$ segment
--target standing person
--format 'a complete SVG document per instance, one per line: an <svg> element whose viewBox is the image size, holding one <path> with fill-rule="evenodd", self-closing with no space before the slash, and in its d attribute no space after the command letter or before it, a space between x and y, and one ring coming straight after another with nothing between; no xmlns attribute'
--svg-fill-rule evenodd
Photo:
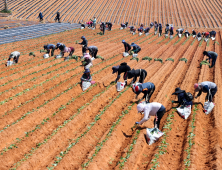
<svg viewBox="0 0 222 170"><path fill-rule="evenodd" d="M96 30L96 17L94 15L93 20L90 20L93 22L93 26Z"/></svg>
<svg viewBox="0 0 222 170"><path fill-rule="evenodd" d="M123 45L124 43L125 52L128 53L129 53L130 49L131 51L131 46L126 42L124 41L126 40L122 40Z"/></svg>
<svg viewBox="0 0 222 170"><path fill-rule="evenodd" d="M169 24L166 24L165 32L165 36L168 37L168 33L170 28L169 29Z"/></svg>
<svg viewBox="0 0 222 170"><path fill-rule="evenodd" d="M147 74L146 70L142 69L135 69L137 70L131 69L133 70L128 71L128 79L134 78L133 79L131 83L131 85L135 83L137 79L138 76L139 78L139 83L144 83L145 77L146 79Z"/></svg>
<svg viewBox="0 0 222 170"><path fill-rule="evenodd" d="M208 58L209 56L209 64L211 59L212 59L212 63L210 67L211 68L214 66L218 55L216 52L210 51L204 51L203 53L204 57L206 55ZM208 60L207 58L206 60Z"/></svg>
<svg viewBox="0 0 222 170"><path fill-rule="evenodd" d="M82 38L81 36L82 42L78 44L82 45L82 51L83 57L85 52L86 54L86 47L88 46L88 42L86 38L84 37L86 36L82 36Z"/></svg>
<svg viewBox="0 0 222 170"><path fill-rule="evenodd" d="M156 36L158 29L158 24L155 20L154 29L155 33L154 33Z"/></svg>
<svg viewBox="0 0 222 170"><path fill-rule="evenodd" d="M100 29L103 33L104 36L105 32L106 26L104 22L102 22L100 26Z"/></svg>
<svg viewBox="0 0 222 170"><path fill-rule="evenodd" d="M85 50L89 50L89 54L93 57L91 58L96 58L98 51L98 47L94 46L90 46L85 48L87 49Z"/></svg>
<svg viewBox="0 0 222 170"><path fill-rule="evenodd" d="M162 32L162 25L163 24L159 23L159 36L161 36Z"/></svg>
<svg viewBox="0 0 222 170"><path fill-rule="evenodd" d="M119 65L117 66L113 66L112 69L113 70L112 74L113 74L117 72L117 77L115 81L116 83L120 78L120 74L123 73L124 73L124 76L123 77L126 84L127 86L127 75L129 70L130 72L131 68L126 64L128 63L123 62L125 63L121 63L119 67Z"/></svg>
<svg viewBox="0 0 222 170"><path fill-rule="evenodd" d="M198 84L196 83L194 84L195 92L199 92L195 98L197 98L203 93L201 92L207 93L207 95L205 99L206 100L210 99L208 100L211 102L212 102L212 98L213 98L217 91L217 85L215 83L208 81L204 81L206 82L198 83Z"/></svg>
<svg viewBox="0 0 222 170"><path fill-rule="evenodd" d="M40 19L40 22L43 21L43 15L40 11L38 18Z"/></svg>
<svg viewBox="0 0 222 170"><path fill-rule="evenodd" d="M13 61L14 63L18 63L18 61L20 56L20 52L16 51L15 51L11 53L8 59L9 62L13 57Z"/></svg>
<svg viewBox="0 0 222 170"><path fill-rule="evenodd" d="M60 13L58 11L56 14L55 21L56 23L57 19L60 24Z"/></svg>
<svg viewBox="0 0 222 170"><path fill-rule="evenodd" d="M51 49L51 56L54 56L54 52L56 48L57 47L53 44L46 44L48 45L44 45L43 49L44 47L44 50L47 50L46 54L49 54Z"/></svg>
<svg viewBox="0 0 222 170"><path fill-rule="evenodd" d="M141 47L134 43L131 43L131 47L132 47L134 48L130 51L132 51L137 54L141 51Z"/></svg>
<svg viewBox="0 0 222 170"><path fill-rule="evenodd" d="M174 32L173 31L173 26L171 26L170 29L170 39L174 38L173 37Z"/></svg>
<svg viewBox="0 0 222 170"><path fill-rule="evenodd" d="M178 101L172 101L172 103L178 103L177 107L180 107L181 105L186 106L191 105L192 107L193 104L191 99L191 101L187 98L186 93L186 91L184 90L179 89L181 88L176 88L174 93L171 95L177 95L178 99Z"/></svg>
<svg viewBox="0 0 222 170"><path fill-rule="evenodd" d="M149 120L150 116L155 116L154 123L154 127L157 127L159 129L160 122L162 118L166 111L165 107L160 103L154 102L150 103L146 103L148 104L140 103L137 105L137 109L138 113L144 112L144 116L142 120L140 122L136 122L136 124L142 125L142 124L148 120Z"/></svg>
<svg viewBox="0 0 222 170"><path fill-rule="evenodd" d="M141 84L140 84L136 86L133 87L133 90L136 95L136 100L138 96L141 92L145 95L140 99L140 101L144 99L145 99L146 102L149 103L149 101L152 95L155 90L155 85L153 83L149 82Z"/></svg>

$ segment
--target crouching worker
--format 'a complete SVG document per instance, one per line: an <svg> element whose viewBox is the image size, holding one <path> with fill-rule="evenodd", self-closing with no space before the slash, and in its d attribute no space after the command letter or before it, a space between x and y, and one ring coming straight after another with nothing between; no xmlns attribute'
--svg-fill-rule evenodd
<svg viewBox="0 0 222 170"><path fill-rule="evenodd" d="M135 83L137 79L138 76L139 78L139 83L144 83L145 77L146 79L147 74L146 70L142 69L136 69L138 70L131 69L133 70L128 71L128 79L134 78L133 79L131 83L131 85Z"/></svg>
<svg viewBox="0 0 222 170"><path fill-rule="evenodd" d="M189 34L188 30L186 30L185 33L184 33L187 38L190 36L190 32Z"/></svg>
<svg viewBox="0 0 222 170"><path fill-rule="evenodd" d="M112 69L113 70L112 74L116 73L117 71L117 75L118 73L116 80L115 79L116 84L117 82L120 78L120 74L123 73L124 73L123 80L124 78L125 84L126 85L127 85L127 81L128 71L132 70L131 69L127 64L128 63L123 62L125 63L121 63L120 66L113 66Z"/></svg>
<svg viewBox="0 0 222 170"><path fill-rule="evenodd" d="M149 82L146 83L140 84L136 86L133 86L133 90L136 95L135 99L136 97L136 100L138 96L141 92L145 95L140 99L138 100L141 101L144 99L145 99L145 100L148 104L151 97L155 90L155 85L153 83Z"/></svg>
<svg viewBox="0 0 222 170"><path fill-rule="evenodd" d="M89 69L92 65L93 67L92 60L92 59L90 55L88 54L90 53L85 53L85 55L80 59L84 59L82 62L82 66L84 66L84 69Z"/></svg>
<svg viewBox="0 0 222 170"><path fill-rule="evenodd" d="M141 47L134 43L131 43L131 47L133 47L133 49L131 51L136 54L137 54L141 51Z"/></svg>
<svg viewBox="0 0 222 170"><path fill-rule="evenodd" d="M178 99L178 101L172 101L172 103L178 103L177 108L177 110L181 117L184 117L182 118L187 119L191 113L191 108L193 103L192 102L193 98L192 94L188 92L187 94L184 90L179 89L181 88L176 88L174 93L171 95L177 95Z"/></svg>
<svg viewBox="0 0 222 170"><path fill-rule="evenodd" d="M65 45L61 43L57 43L56 48L54 49L59 49L60 50L60 54L62 58L64 55L64 51L66 47Z"/></svg>
<svg viewBox="0 0 222 170"><path fill-rule="evenodd" d="M150 27L148 27L144 29L144 33L147 35L149 35Z"/></svg>
<svg viewBox="0 0 222 170"><path fill-rule="evenodd" d="M46 54L49 54L51 49L51 56L54 56L54 52L56 48L57 47L53 44L47 44L46 46L45 44L43 48L45 48L43 49L47 51Z"/></svg>
<svg viewBox="0 0 222 170"><path fill-rule="evenodd" d="M15 63L19 63L18 62L20 56L20 52L16 51L15 51L11 53L8 59L8 62L6 62L9 63L12 58L13 58L13 63L11 64L7 64L9 65L5 64L7 65L5 66L11 65Z"/></svg>
<svg viewBox="0 0 222 170"><path fill-rule="evenodd" d="M207 42L210 35L210 33L208 32L203 32L202 34L205 39L205 42Z"/></svg>
<svg viewBox="0 0 222 170"><path fill-rule="evenodd" d="M134 122L137 124L141 125L148 120L149 120L150 116L155 116L154 123L154 127L157 127L159 129L160 122L162 118L166 111L165 107L161 104L156 102L151 102L153 103L146 103L148 104L140 103L137 105L137 109L138 113L139 113L143 112L144 114L144 115L143 119L139 122Z"/></svg>
<svg viewBox="0 0 222 170"><path fill-rule="evenodd" d="M212 98L213 98L217 91L217 85L215 83L207 81L204 82L196 84L198 83L196 83L194 84L195 92L199 92L195 98L197 98L203 93L201 92L207 93L207 95L205 99L207 101L208 99L211 103L212 102Z"/></svg>
<svg viewBox="0 0 222 170"><path fill-rule="evenodd" d="M197 37L196 36L196 32L197 31L193 30L192 31L193 38Z"/></svg>
<svg viewBox="0 0 222 170"><path fill-rule="evenodd" d="M75 50L74 47L65 47L64 51L62 52L62 56L64 56L64 53L69 53L68 57L65 57L65 59L70 59L68 58L72 57L73 54Z"/></svg>
<svg viewBox="0 0 222 170"><path fill-rule="evenodd" d="M124 40L122 40L123 45L124 43L125 53L129 53L130 49L131 51L131 46Z"/></svg>
<svg viewBox="0 0 222 170"><path fill-rule="evenodd" d="M212 59L212 63L210 67L208 68L212 68L215 64L218 54L216 52L210 51L204 51L203 53L204 57L205 55L210 58L206 59L207 60L209 60L209 64L211 59Z"/></svg>
<svg viewBox="0 0 222 170"><path fill-rule="evenodd" d="M89 88L91 84L92 78L90 74L90 70L88 69L87 68L81 78L82 91L83 90L84 91L88 88Z"/></svg>
<svg viewBox="0 0 222 170"><path fill-rule="evenodd" d="M86 50L89 50L89 53L92 57L92 59L95 59L97 55L98 51L98 47L94 46L93 46L86 47Z"/></svg>
<svg viewBox="0 0 222 170"><path fill-rule="evenodd" d="M212 30L210 33L209 31L211 39L214 40L215 40L216 36L216 32Z"/></svg>

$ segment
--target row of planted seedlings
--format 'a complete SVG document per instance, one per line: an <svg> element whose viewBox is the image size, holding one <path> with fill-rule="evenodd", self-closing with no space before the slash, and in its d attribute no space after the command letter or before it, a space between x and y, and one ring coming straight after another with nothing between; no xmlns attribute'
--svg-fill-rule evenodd
<svg viewBox="0 0 222 170"><path fill-rule="evenodd" d="M7 77L14 75L14 77L17 75L15 74L20 72L18 70L18 72L14 72L14 73L8 76ZM48 66L52 61L55 62L56 62L54 58L53 60L48 61L45 63L49 63ZM2 77L1 77L2 79L6 77ZM26 70L23 70L24 73ZM43 62L42 65L44 64L45 65ZM40 64L37 65L40 66ZM44 60L43 58L42 60ZM31 66L30 68L32 68ZM30 69L29 71L31 71ZM58 63L58 60L57 61ZM36 69L37 69L37 68L36 67ZM39 72L39 71L38 70L38 72ZM32 73L31 72L31 74L32 74ZM13 80L13 77L12 78Z"/></svg>
<svg viewBox="0 0 222 170"><path fill-rule="evenodd" d="M59 143L59 148L53 153L51 154L55 155L58 154L62 157L60 158L56 157L58 162L60 162L65 155L68 154L69 150L79 142L86 134L92 130L94 125L99 125L95 123L103 118L101 118L104 113L111 107L117 107L115 106L117 105L113 106L114 101L116 103L118 99L128 88L125 89L125 90L117 95L110 99L108 104L104 101L105 106L101 106L104 108L102 109L100 109L99 115L97 111L89 114L93 114L95 115L89 117L91 118L80 121L83 123L80 123L77 119L79 118L77 118L68 124L70 125L66 125L68 122L61 125L60 124L59 134L57 130L57 135L53 137L57 139L61 137L61 134L63 134L65 138L69 138L69 141L68 141L64 143L64 138L60 140L53 139L47 143L47 141L43 143L42 145L44 144L46 145L42 146L40 150L36 153L35 153L38 158L36 159L40 158L38 157L39 153L41 156L42 152L41 150L48 145L58 145ZM71 133L65 135L66 134L63 133L67 132L67 128L72 131L75 132L78 127L80 128L80 131L76 133L78 134ZM79 125L75 125L76 127L71 128L73 129L68 128L71 127L77 120L78 124ZM47 160L46 162L42 162L42 165L45 164L49 163ZM26 162L23 166L27 166L25 164L29 164L30 163ZM32 163L33 158L30 159L29 162L31 161ZM80 117L82 117L83 112L82 111ZM112 88L113 92L115 89L116 88ZM58 141L55 144L54 140ZM61 150L62 148L66 149L62 151ZM100 108L98 106L98 108L96 110ZM85 111L87 113L88 115L89 113ZM84 123L83 124L83 125L80 124ZM64 129L61 128L65 127L64 128ZM38 144L41 145L41 143ZM33 152L30 153L33 154ZM56 166L56 164L53 165Z"/></svg>
<svg viewBox="0 0 222 170"><path fill-rule="evenodd" d="M168 166L181 166L180 162L181 160L181 155L183 152L183 144L186 140L186 138L184 137L181 142L180 138L181 136L185 136L187 134L186 132L186 128L188 128L188 124L190 117L187 121L176 115L176 119L173 125L174 130L170 133L168 141L170 144L168 148L167 147L167 151L169 154L169 158L171 154L172 155L171 159L168 159L166 159L159 164L160 169L165 167ZM191 58L192 59L192 63L191 63L184 80L182 86L188 88L188 86L187 82L192 85L191 81L194 82L195 82L195 75L197 78L198 74L198 71L194 71L192 70L198 66L198 62L197 64L196 61L199 56L193 55L196 57L192 58L191 57L195 51L196 47L198 44L197 42L196 45L194 47L190 46L184 56L189 56L186 58L190 59ZM192 89L191 85L189 85L189 88ZM172 160L175 163L173 164L172 165ZM190 75L192 75L191 79L190 76ZM195 74L192 73L195 72Z"/></svg>
<svg viewBox="0 0 222 170"><path fill-rule="evenodd" d="M209 114L207 115L205 114L203 110L203 105L198 104L198 113L195 118L197 123L195 125L194 134L196 134L196 136L193 140L195 145L194 145L191 150L190 161L192 162L187 161L185 156L183 157L186 162L187 162L187 166L195 167L202 166L203 168L214 167L217 163L213 161L209 163L209 157L211 157L215 155L215 145L217 145L217 143L214 139L215 135L217 135L217 133L215 130L215 119L213 115L210 114L214 114L214 110ZM214 82L215 70L215 65L213 68L209 68L209 65L202 65L200 70L199 79L198 83L199 82L207 81ZM211 41L208 43L204 43L204 48L206 44L206 46L200 53L201 56L203 56L203 52L204 50L209 51L215 51L215 46L218 45ZM205 101L206 94L202 94L198 99L195 99L195 101L202 103L206 102ZM201 161L202 162L196 162L198 161L200 157ZM194 154L194 153L198 153L198 157ZM206 55L203 59L204 60L206 59Z"/></svg>
<svg viewBox="0 0 222 170"><path fill-rule="evenodd" d="M29 114L35 111L35 109L33 110L29 112L28 112L20 118L20 119L13 123L13 124L18 122L18 121L22 120ZM113 63L109 65L108 65L104 68L103 68L100 70L95 73L98 73L106 68L107 68L118 62L120 61L118 61ZM67 79L66 80L62 82L55 86L57 87L64 82L69 82L71 79L72 78L75 76L77 75L72 76L71 78ZM42 105L37 107L37 109L39 109L48 103L49 101L48 100ZM71 88L72 88L78 85L78 83L75 84L70 87ZM5 129L9 127L11 125L7 125ZM21 108L23 105L20 105ZM58 95L55 97L58 97L59 93ZM122 60L121 58L120 62ZM51 90L53 88L52 86ZM38 97L40 96L35 96ZM29 100L28 102L30 102Z"/></svg>
<svg viewBox="0 0 222 170"><path fill-rule="evenodd" d="M123 161L121 161L121 165L125 164L123 163L127 161L125 160L128 159L130 154L129 152L133 151L132 150L132 148L133 144L131 144L129 149L128 155L127 153L127 157L128 158L123 158ZM134 142L135 144L135 140L133 140ZM135 138L137 138L136 136ZM100 162L100 164L101 164L101 163Z"/></svg>
<svg viewBox="0 0 222 170"><path fill-rule="evenodd" d="M22 110L24 105L29 103L29 105L36 106L34 105L38 106L40 102L34 103L33 102L34 100L41 101L42 104L46 98L45 93L49 94L50 95L46 97L50 100L51 95L56 95L52 93L51 92L55 91L55 89L59 88L59 90L57 90L56 89L56 93L60 93L62 90L66 89L67 85L63 85L65 83L65 84L69 84L68 86L70 86L70 82L73 84L77 83L78 85L78 80L80 79L82 72L82 71L77 73L73 75L72 71L74 71L77 69L81 70L80 66L77 67L73 68L62 73L52 77L51 79L47 79L38 85L38 84L31 87L34 89L38 86L40 87L46 83L48 83L52 78L52 80L58 77L59 77L59 80L50 83L50 87L45 89L41 88L41 91L38 89L35 97L33 99L33 92L32 94L28 93L30 97L28 100L27 95L25 99L24 97L20 99L21 104L15 107L10 104L13 103L8 101L11 101L12 97L9 98L4 100L4 102L8 102L8 104L4 113L4 120L8 119L6 115L13 113L16 109L16 115L13 114L14 119L10 119L11 121L15 120L21 116L22 116L23 112L18 112L17 108ZM119 55L115 55L109 59L101 62L96 65L95 66L93 70L97 73L119 62L124 59L121 57L116 62L116 57L120 56ZM24 92L24 94L28 92L32 89L28 88L29 89L26 89L14 96L15 97L21 96ZM111 60L111 64L107 65L107 61L109 64ZM103 65L100 67L103 69L100 69L99 65ZM76 76L78 76L77 78L76 80ZM44 87L48 87L47 85ZM59 76L62 75L63 77ZM64 86L58 86L62 85ZM5 122L8 123L8 121Z"/></svg>
<svg viewBox="0 0 222 170"><path fill-rule="evenodd" d="M107 51L109 52L106 51L101 54L105 53L103 54L107 53L110 53L113 49L117 48L115 46L113 47L112 48ZM40 70L35 72L34 72L30 74L28 74L34 76L34 74L40 72ZM58 63L57 63L53 65L58 65ZM4 86L8 83L7 81L7 83L2 86ZM23 78L27 76L23 76L22 78ZM14 81L12 80L10 81L8 82L10 82ZM55 60L54 58L53 62ZM71 63L74 64L74 62ZM50 68L50 67L51 66L47 67ZM15 88L16 87L12 88L15 89ZM62 63L63 63L63 62L59 62ZM45 70L44 68L43 70ZM21 79L20 77L19 79ZM66 63L64 63L64 64L65 64Z"/></svg>
<svg viewBox="0 0 222 170"><path fill-rule="evenodd" d="M111 60L113 58L112 56ZM5 102L4 100L3 104ZM30 90L30 89L29 88L29 90ZM21 93L20 94L21 96ZM18 96L18 95L17 94L17 96Z"/></svg>

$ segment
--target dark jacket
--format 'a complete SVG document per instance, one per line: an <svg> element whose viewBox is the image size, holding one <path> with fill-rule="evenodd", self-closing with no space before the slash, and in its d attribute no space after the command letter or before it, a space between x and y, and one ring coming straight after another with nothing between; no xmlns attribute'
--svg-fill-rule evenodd
<svg viewBox="0 0 222 170"><path fill-rule="evenodd" d="M56 47L57 50L59 47L60 51L64 51L64 50L66 46L65 45L60 43L61 44L57 44Z"/></svg>
<svg viewBox="0 0 222 170"><path fill-rule="evenodd" d="M83 38L83 40L80 44L85 46L83 47L87 47L88 43L89 42L85 39L87 38Z"/></svg>
<svg viewBox="0 0 222 170"><path fill-rule="evenodd" d="M178 104L177 108L178 107L181 105L185 106L190 105L192 106L193 102L192 104L192 101L188 102L185 96L186 94L185 93L187 92L183 91L181 93L177 94L178 100L179 101L174 101L174 103L178 103Z"/></svg>
<svg viewBox="0 0 222 170"><path fill-rule="evenodd" d="M131 47L128 43L124 42L123 45L124 43L125 52L128 52L131 48Z"/></svg>
<svg viewBox="0 0 222 170"><path fill-rule="evenodd" d="M90 74L88 74L84 73L81 78L82 81L92 81L92 78Z"/></svg>
<svg viewBox="0 0 222 170"><path fill-rule="evenodd" d="M39 13L39 18L42 19L43 19L43 14L41 13Z"/></svg>
<svg viewBox="0 0 222 170"><path fill-rule="evenodd" d="M57 12L57 16L55 17L60 18L60 14L61 13Z"/></svg>
<svg viewBox="0 0 222 170"><path fill-rule="evenodd" d="M210 36L215 35L216 35L216 32L215 31L211 31L210 34Z"/></svg>
<svg viewBox="0 0 222 170"><path fill-rule="evenodd" d="M208 51L207 54L207 55L209 58L209 64L211 59L213 60L217 58L218 54L217 53L212 51Z"/></svg>
<svg viewBox="0 0 222 170"><path fill-rule="evenodd" d="M196 33L193 29L192 34L195 35L196 35Z"/></svg>
<svg viewBox="0 0 222 170"><path fill-rule="evenodd" d="M202 37L200 31L197 35L197 37Z"/></svg>
<svg viewBox="0 0 222 170"><path fill-rule="evenodd" d="M142 69L135 69L137 70L131 69L133 70L128 71L128 77L129 79L133 78L132 84L133 83L135 83L137 79L137 77L138 77L142 76L145 71L145 74L147 74L146 70Z"/></svg>
<svg viewBox="0 0 222 170"><path fill-rule="evenodd" d="M147 97L145 96L150 93L152 91L154 91L155 87L155 85L153 83L149 82L141 84L138 85L140 90L137 92L136 93L136 94L140 94L142 92L144 94L143 99Z"/></svg>
<svg viewBox="0 0 222 170"><path fill-rule="evenodd" d="M49 49L55 49L57 47L53 44L47 44L49 45L45 45L44 48L44 49L48 50Z"/></svg>
<svg viewBox="0 0 222 170"><path fill-rule="evenodd" d="M121 63L118 70L118 75L116 79L116 83L120 78L120 74L123 73L124 73L124 80L127 80L127 72L131 70L131 68L126 64L128 63L123 62L125 63Z"/></svg>
<svg viewBox="0 0 222 170"><path fill-rule="evenodd" d="M149 33L150 29L150 27L147 27L144 31L145 33Z"/></svg>
<svg viewBox="0 0 222 170"><path fill-rule="evenodd" d="M135 44L134 46L133 44L133 50L140 49L141 49L140 46L139 46Z"/></svg>

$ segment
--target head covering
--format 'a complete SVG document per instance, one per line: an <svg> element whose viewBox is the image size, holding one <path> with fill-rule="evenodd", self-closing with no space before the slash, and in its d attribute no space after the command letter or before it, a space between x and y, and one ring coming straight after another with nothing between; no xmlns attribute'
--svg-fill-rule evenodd
<svg viewBox="0 0 222 170"><path fill-rule="evenodd" d="M47 45L44 45L43 48L46 49L47 49Z"/></svg>
<svg viewBox="0 0 222 170"><path fill-rule="evenodd" d="M207 51L205 51L204 50L203 55L208 55Z"/></svg>
<svg viewBox="0 0 222 170"><path fill-rule="evenodd" d="M195 92L196 92L200 90L200 88L198 83L196 83L194 84Z"/></svg>
<svg viewBox="0 0 222 170"><path fill-rule="evenodd" d="M135 43L131 43L131 46L135 46Z"/></svg>
<svg viewBox="0 0 222 170"><path fill-rule="evenodd" d="M142 87L140 83L139 85L138 85L134 87L134 91L136 94L140 94L142 91Z"/></svg>
<svg viewBox="0 0 222 170"><path fill-rule="evenodd" d="M85 69L85 72L83 73L90 73L90 70L89 69Z"/></svg>
<svg viewBox="0 0 222 170"><path fill-rule="evenodd" d="M126 40L122 40L122 43L126 42L124 41Z"/></svg>
<svg viewBox="0 0 222 170"><path fill-rule="evenodd" d="M113 73L112 74L116 73L118 71L119 67L119 64L118 66L114 66L112 67Z"/></svg>
<svg viewBox="0 0 222 170"><path fill-rule="evenodd" d="M181 88L176 88L174 93L171 94L174 95L184 92L184 90L179 89Z"/></svg>
<svg viewBox="0 0 222 170"><path fill-rule="evenodd" d="M85 36L82 36L81 39L85 39Z"/></svg>
<svg viewBox="0 0 222 170"><path fill-rule="evenodd" d="M144 103L139 103L137 106L137 110L139 114L141 112L144 111L145 105Z"/></svg>

